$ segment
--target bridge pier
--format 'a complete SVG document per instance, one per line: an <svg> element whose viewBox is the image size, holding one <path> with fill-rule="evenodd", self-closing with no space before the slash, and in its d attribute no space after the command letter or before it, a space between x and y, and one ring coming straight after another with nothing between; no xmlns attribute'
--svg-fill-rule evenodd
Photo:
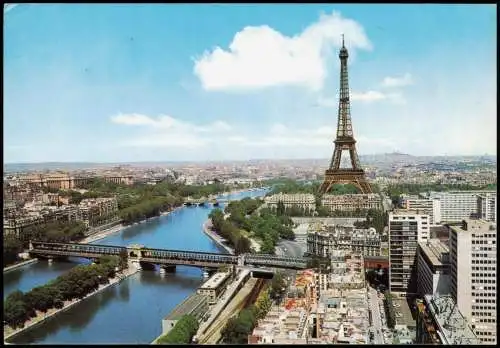
<svg viewBox="0 0 500 348"><path fill-rule="evenodd" d="M134 268L138 270L142 270L142 267L140 261L136 260L129 260L128 263L128 267L130 268Z"/></svg>
<svg viewBox="0 0 500 348"><path fill-rule="evenodd" d="M48 264L51 265L52 265L54 260L53 257L49 257L48 260Z"/></svg>
<svg viewBox="0 0 500 348"><path fill-rule="evenodd" d="M175 273L176 271L176 266L174 265L161 265L160 268L160 273L162 274L171 273Z"/></svg>

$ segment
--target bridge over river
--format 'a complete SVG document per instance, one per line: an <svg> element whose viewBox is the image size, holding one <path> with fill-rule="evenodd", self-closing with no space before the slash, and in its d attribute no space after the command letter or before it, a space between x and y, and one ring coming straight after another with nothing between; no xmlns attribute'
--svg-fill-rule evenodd
<svg viewBox="0 0 500 348"><path fill-rule="evenodd" d="M236 256L224 254L203 252L159 249L147 248L141 245L133 245L128 247L90 244L70 243L52 243L36 241L30 241L29 254L35 257L57 258L66 257L79 257L93 259L108 255L115 256L123 256L127 255L129 262L137 264L156 264L166 268L181 265L212 269L218 268L224 266L233 266L255 268L263 267L270 268L295 269L305 269L308 261L304 258L296 258L281 256L261 254L244 254Z"/></svg>

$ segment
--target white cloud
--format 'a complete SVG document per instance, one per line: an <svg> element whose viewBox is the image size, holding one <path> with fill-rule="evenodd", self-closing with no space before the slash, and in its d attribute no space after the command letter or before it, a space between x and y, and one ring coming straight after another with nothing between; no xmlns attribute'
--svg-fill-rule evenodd
<svg viewBox="0 0 500 348"><path fill-rule="evenodd" d="M361 93L352 93L351 95L351 99L353 100L357 100L365 102L371 102L385 99L388 97L387 96L380 92L376 91L367 91L369 92Z"/></svg>
<svg viewBox="0 0 500 348"><path fill-rule="evenodd" d="M145 115L131 113L133 114L121 114L110 117L113 123L129 126L145 126L152 129L147 136L141 136L125 143L128 146L136 146L141 147L145 146L154 147L181 147L190 148L203 146L215 140L214 135L219 136L233 129L229 124L223 121L216 121L210 124L200 126L188 122L182 121L166 115L162 115L156 118Z"/></svg>
<svg viewBox="0 0 500 348"><path fill-rule="evenodd" d="M177 148L192 149L220 143L221 139L229 142L234 146L245 148L254 148L265 153L266 151L277 148L287 149L302 148L316 148L328 152L332 150L332 142L335 136L335 129L331 125L314 128L294 128L281 124L270 125L268 129L256 134L251 134L244 129L234 129L223 121L218 121L208 125L201 126L179 120L169 116L160 116L155 118L139 114L119 114L111 118L111 122L127 126L146 127L147 135L141 134L126 141L122 146L133 147Z"/></svg>
<svg viewBox="0 0 500 348"><path fill-rule="evenodd" d="M200 80L204 89L209 90L230 90L255 89L283 85L303 86L315 90L321 89L327 73L325 58L335 47L341 47L341 35L345 34L346 44L351 51L355 49L371 49L371 44L362 26L353 20L344 18L337 11L329 15L322 14L317 22L310 25L301 33L291 37L287 36L268 26L249 26L236 33L227 51L219 46L205 53L195 61L194 72Z"/></svg>
<svg viewBox="0 0 500 348"><path fill-rule="evenodd" d="M400 77L385 77L382 82L382 86L385 87L401 87L411 85L413 84L413 79L411 74L407 73L406 74Z"/></svg>

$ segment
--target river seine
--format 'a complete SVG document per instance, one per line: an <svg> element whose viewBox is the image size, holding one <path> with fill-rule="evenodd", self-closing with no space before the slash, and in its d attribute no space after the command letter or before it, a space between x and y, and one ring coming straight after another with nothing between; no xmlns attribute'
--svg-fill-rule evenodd
<svg viewBox="0 0 500 348"><path fill-rule="evenodd" d="M148 344L161 334L161 320L180 302L195 291L195 289L203 282L201 269L179 266L175 274L160 275L159 271L143 271L135 274L118 284L88 298L65 312L59 314L36 327L27 330L9 342L17 344L84 344L129 343ZM204 207L185 207L171 213L125 229L91 244L120 245L141 244L147 247L214 252L224 252L207 236L202 231L202 226L212 208ZM89 262L83 259L73 259L69 263L56 262L50 265L44 260L9 272L4 275L4 297L16 289L27 291L34 287L42 285L80 263ZM228 195L230 199L263 196L267 190L257 190Z"/></svg>

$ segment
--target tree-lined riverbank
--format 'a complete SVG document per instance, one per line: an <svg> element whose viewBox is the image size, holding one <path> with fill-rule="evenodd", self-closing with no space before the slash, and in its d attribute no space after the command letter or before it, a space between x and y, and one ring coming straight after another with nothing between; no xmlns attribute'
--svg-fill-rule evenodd
<svg viewBox="0 0 500 348"><path fill-rule="evenodd" d="M69 309L38 326L31 327L27 332L22 332L9 340L16 344L57 344L124 343L147 344L160 335L162 318L186 297L190 295L203 281L201 270L197 268L178 266L176 273L162 275L158 272L144 271L127 278L119 286L105 289L98 294L87 298L81 306L77 304ZM208 218L211 207L192 207L176 210L165 216L148 220L140 224L130 226L117 233L108 236L97 244L120 245L140 244L164 249L193 250L211 252L220 252L220 247L215 244L213 240L202 233L201 228ZM8 278L4 280L4 292L6 287L28 291L27 285L34 283L39 275L45 277L44 272L52 274L60 267L66 267L64 263L55 262L50 266L44 260L32 265L7 273ZM263 192L259 191L232 196L236 199L248 196L261 196ZM31 275L26 280L23 273Z"/></svg>

